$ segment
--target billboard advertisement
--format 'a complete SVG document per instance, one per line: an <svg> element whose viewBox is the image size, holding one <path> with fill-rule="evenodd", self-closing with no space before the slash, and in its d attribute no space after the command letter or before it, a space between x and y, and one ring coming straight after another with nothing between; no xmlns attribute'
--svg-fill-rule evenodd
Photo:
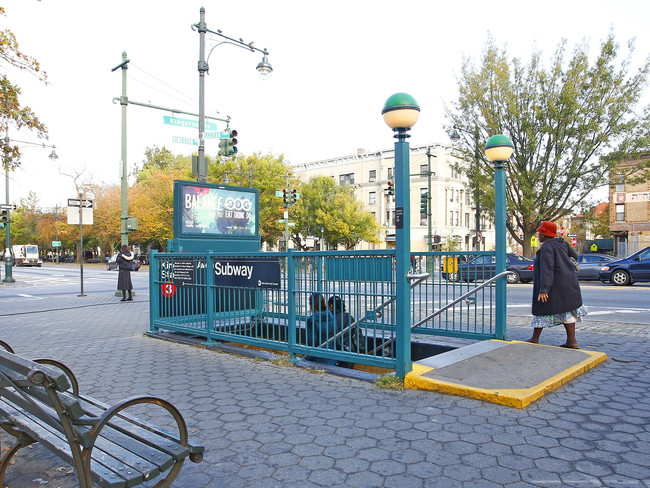
<svg viewBox="0 0 650 488"><path fill-rule="evenodd" d="M197 182L181 181L175 181L175 237L210 238L258 238L258 191L250 188L238 188Z"/></svg>

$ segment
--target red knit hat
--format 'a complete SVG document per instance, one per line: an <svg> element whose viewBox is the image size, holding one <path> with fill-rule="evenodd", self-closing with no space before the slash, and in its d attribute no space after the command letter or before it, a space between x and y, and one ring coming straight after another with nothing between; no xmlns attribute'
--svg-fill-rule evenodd
<svg viewBox="0 0 650 488"><path fill-rule="evenodd" d="M550 237L557 237L557 226L555 223L548 221L543 221L540 225L536 230L541 234Z"/></svg>

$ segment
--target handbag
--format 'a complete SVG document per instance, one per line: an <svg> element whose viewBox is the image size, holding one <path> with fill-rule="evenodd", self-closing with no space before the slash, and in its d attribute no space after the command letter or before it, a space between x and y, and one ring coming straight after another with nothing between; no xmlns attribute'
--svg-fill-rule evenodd
<svg viewBox="0 0 650 488"><path fill-rule="evenodd" d="M131 264L131 271L136 271L137 269L137 267L135 261L132 261Z"/></svg>

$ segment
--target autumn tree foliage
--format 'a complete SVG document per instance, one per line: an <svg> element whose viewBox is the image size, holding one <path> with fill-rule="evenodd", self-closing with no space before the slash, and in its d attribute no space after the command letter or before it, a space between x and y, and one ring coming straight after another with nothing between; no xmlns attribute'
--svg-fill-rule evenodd
<svg viewBox="0 0 650 488"><path fill-rule="evenodd" d="M0 151L3 156L3 166L8 169L19 166L21 155L19 146L11 141L8 135L9 127L18 129L25 128L35 131L39 138L47 138L47 130L45 126L38 118L29 106L23 106L20 99L21 89L10 80L6 73L11 70L25 72L33 75L46 84L47 76L36 59L22 52L14 35L9 29L0 31L0 65L4 71L0 76L0 94L1 98L0 109L0 132L5 136L0 138ZM5 9L0 6L0 15L5 16Z"/></svg>

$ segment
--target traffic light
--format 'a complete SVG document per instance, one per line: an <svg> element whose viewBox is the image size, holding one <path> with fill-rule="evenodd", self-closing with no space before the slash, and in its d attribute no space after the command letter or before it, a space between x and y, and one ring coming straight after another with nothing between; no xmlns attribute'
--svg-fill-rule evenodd
<svg viewBox="0 0 650 488"><path fill-rule="evenodd" d="M0 229L4 229L5 228L8 221L8 210L2 210L2 214L0 222Z"/></svg>
<svg viewBox="0 0 650 488"><path fill-rule="evenodd" d="M226 138L227 144L226 148L227 152L227 155L237 154L238 150L236 146L238 142L239 141L235 138L238 134L237 130L232 129L230 131L229 129L230 136L227 140Z"/></svg>
<svg viewBox="0 0 650 488"><path fill-rule="evenodd" d="M425 215L428 211L428 194L429 193L425 192L421 194L421 208L420 206L421 213L425 213Z"/></svg>
<svg viewBox="0 0 650 488"><path fill-rule="evenodd" d="M388 195L394 195L395 193L394 186L393 182L389 180L387 184L387 189Z"/></svg>
<svg viewBox="0 0 650 488"><path fill-rule="evenodd" d="M297 191L296 189L292 189L291 192L291 202L292 204L296 203L296 202L298 198Z"/></svg>
<svg viewBox="0 0 650 488"><path fill-rule="evenodd" d="M224 139L219 139L219 147L218 156L229 156L237 153L238 150L236 146L238 142L236 137L239 133L235 130L228 129L226 132L228 133L228 137Z"/></svg>
<svg viewBox="0 0 650 488"><path fill-rule="evenodd" d="M441 241L441 236L437 235L434 235L433 240L433 241L435 244L439 244Z"/></svg>
<svg viewBox="0 0 650 488"><path fill-rule="evenodd" d="M283 189L283 204L284 208L288 208L289 206L287 190L285 189Z"/></svg>
<svg viewBox="0 0 650 488"><path fill-rule="evenodd" d="M218 155L221 156L227 156L227 150L228 140L226 139L220 139L219 142L219 148Z"/></svg>

